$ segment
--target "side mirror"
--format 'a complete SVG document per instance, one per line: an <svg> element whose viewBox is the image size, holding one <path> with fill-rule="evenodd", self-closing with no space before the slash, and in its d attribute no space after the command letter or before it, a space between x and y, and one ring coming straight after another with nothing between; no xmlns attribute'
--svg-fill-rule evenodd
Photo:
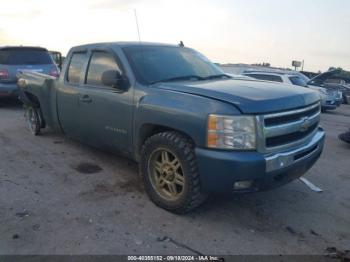
<svg viewBox="0 0 350 262"><path fill-rule="evenodd" d="M126 78L127 77L122 76L120 72L117 70L108 70L103 73L101 78L103 85L123 90L126 90L128 86L128 82Z"/></svg>

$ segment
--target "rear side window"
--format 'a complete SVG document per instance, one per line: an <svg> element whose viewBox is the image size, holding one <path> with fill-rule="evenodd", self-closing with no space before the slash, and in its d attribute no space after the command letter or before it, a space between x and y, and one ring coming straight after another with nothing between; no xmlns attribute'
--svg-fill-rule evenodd
<svg viewBox="0 0 350 262"><path fill-rule="evenodd" d="M42 65L53 64L53 61L51 57L47 51L43 49L27 48L7 48L5 49L0 49L0 64L7 65Z"/></svg>
<svg viewBox="0 0 350 262"><path fill-rule="evenodd" d="M279 82L283 82L281 77L279 76L273 75L257 74L245 74L248 76L252 77L256 79L268 81Z"/></svg>
<svg viewBox="0 0 350 262"><path fill-rule="evenodd" d="M86 60L87 54L85 53L73 53L72 57L71 58L67 74L67 81L71 83L76 84L80 83L80 79L81 81L83 67Z"/></svg>
<svg viewBox="0 0 350 262"><path fill-rule="evenodd" d="M107 71L112 70L116 70L120 71L119 67L116 61L112 55L108 53L102 52L94 52L91 57L86 82L86 84L96 86L104 86L102 82L102 74Z"/></svg>

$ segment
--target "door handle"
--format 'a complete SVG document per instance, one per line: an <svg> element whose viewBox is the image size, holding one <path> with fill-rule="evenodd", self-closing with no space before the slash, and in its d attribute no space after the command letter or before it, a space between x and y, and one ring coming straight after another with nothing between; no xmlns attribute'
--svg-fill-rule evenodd
<svg viewBox="0 0 350 262"><path fill-rule="evenodd" d="M80 101L84 103L91 103L92 101L91 97L88 95L84 95L80 97Z"/></svg>

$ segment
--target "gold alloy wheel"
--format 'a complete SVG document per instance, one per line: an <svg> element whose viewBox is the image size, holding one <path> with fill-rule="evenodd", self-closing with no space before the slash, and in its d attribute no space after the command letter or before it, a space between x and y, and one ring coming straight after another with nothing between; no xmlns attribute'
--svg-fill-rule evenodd
<svg viewBox="0 0 350 262"><path fill-rule="evenodd" d="M153 187L160 196L166 199L171 201L175 201L179 199L184 192L185 184L185 179L180 161L173 153L166 149L157 149L152 153L149 164L150 178Z"/></svg>

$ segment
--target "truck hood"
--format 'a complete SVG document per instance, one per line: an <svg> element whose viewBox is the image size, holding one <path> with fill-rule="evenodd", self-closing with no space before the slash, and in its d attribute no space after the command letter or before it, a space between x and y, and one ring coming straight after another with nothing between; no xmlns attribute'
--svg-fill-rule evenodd
<svg viewBox="0 0 350 262"><path fill-rule="evenodd" d="M205 81L165 82L154 85L154 87L179 92L192 94L202 96L219 100L233 104L244 114L258 114L282 111L302 107L316 102L320 100L319 94L315 91L302 87L301 87L278 83L254 80L228 79L230 80Z"/></svg>

